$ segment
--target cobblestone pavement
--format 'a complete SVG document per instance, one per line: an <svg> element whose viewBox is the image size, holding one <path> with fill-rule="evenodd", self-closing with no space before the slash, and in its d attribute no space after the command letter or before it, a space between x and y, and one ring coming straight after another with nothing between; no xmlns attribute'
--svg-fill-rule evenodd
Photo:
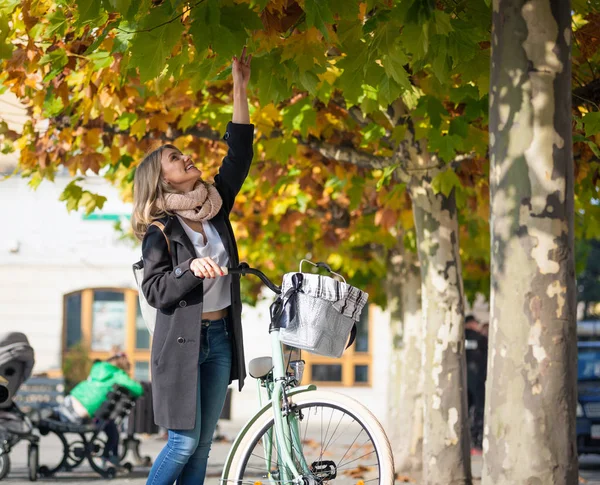
<svg viewBox="0 0 600 485"><path fill-rule="evenodd" d="M223 465L233 438L239 428L239 424L222 422L220 432L226 437L224 441L214 443L211 452L206 485L218 485ZM26 447L25 443L19 443L10 454L11 462L11 470L9 474L2 482L8 485L21 485L30 484L27 475ZM72 472L66 473L58 473L54 478L39 478L37 482L51 484L63 484L74 485L86 483L104 481L89 466L85 464ZM587 455L580 459L580 482L589 485L600 485L600 456ZM145 467L135 467L130 474L120 474L114 479L110 481L111 485L145 485L149 469ZM40 464L57 464L61 454L55 443L45 441L43 437L40 446ZM154 459L166 442L155 436L142 437L141 451L143 455L147 455ZM481 457L473 457L473 474L475 478L474 485L480 485L479 479L481 470ZM397 480L396 484L403 483L419 484L419 476L406 477L410 482Z"/></svg>

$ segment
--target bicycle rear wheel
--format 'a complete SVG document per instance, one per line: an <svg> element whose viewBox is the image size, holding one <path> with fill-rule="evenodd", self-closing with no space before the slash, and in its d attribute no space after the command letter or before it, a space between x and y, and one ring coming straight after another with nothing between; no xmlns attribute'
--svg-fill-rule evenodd
<svg viewBox="0 0 600 485"><path fill-rule="evenodd" d="M302 461L304 460L308 470L303 475L307 484L355 485L370 484L393 485L394 469L391 448L382 427L374 416L360 403L344 395L321 391L312 391L292 396L294 411L288 416L287 425L293 428L293 416L297 421L301 445L292 444L294 461L298 470L303 470ZM231 461L226 483L244 484L257 483L293 483L290 479L286 479L286 470L279 457L276 442L267 438L274 435L274 419L272 413L267 412L247 431Z"/></svg>

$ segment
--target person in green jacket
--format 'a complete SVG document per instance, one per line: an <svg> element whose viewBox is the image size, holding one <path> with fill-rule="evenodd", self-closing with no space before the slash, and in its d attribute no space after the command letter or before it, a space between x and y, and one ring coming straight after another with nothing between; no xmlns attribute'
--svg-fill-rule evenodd
<svg viewBox="0 0 600 485"><path fill-rule="evenodd" d="M115 385L126 388L134 397L140 397L143 393L142 385L128 376L131 365L125 353L116 353L105 361L99 361L93 364L88 378L75 386L69 394L55 411L62 422L80 424L92 418L96 412L104 402ZM112 421L106 421L104 431L107 436L107 442L102 456L117 466L118 463L118 448L119 434L116 424Z"/></svg>

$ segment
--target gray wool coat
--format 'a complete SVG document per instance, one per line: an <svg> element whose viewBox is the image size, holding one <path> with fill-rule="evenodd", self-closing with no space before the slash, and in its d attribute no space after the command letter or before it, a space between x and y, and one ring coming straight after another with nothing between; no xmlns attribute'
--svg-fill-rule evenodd
<svg viewBox="0 0 600 485"><path fill-rule="evenodd" d="M157 226L150 226L142 242L144 273L142 288L149 304L158 309L152 344L151 361L154 419L156 424L165 428L182 430L193 429L195 425L199 358L201 342L201 321L203 302L203 288L202 279L196 277L190 269L190 263L196 256L194 247L177 218L173 215L161 219L165 227L165 235ZM215 179L215 185L223 200L222 208L216 216L211 220L229 253L230 267L236 267L239 263L236 241L229 219L229 215L237 195L248 173L253 155L253 141L254 125L229 123L224 138L228 142L229 150ZM231 303L229 323L232 334L233 356L230 381L237 379L241 391L246 374L241 321L240 275L231 275ZM171 251L169 252L165 236L169 238Z"/></svg>

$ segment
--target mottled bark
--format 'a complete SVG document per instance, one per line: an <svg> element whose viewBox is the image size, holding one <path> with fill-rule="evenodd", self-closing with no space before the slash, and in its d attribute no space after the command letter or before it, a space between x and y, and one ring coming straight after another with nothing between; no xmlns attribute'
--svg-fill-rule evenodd
<svg viewBox="0 0 600 485"><path fill-rule="evenodd" d="M399 241L397 250L391 252L388 262L387 290L388 298L388 307L391 319L392 346L390 367L389 408L389 434L394 454L394 462L398 473L408 473L422 469L423 405L422 387L423 381L422 351L423 347L421 302L421 283L416 254L404 250L402 241Z"/></svg>
<svg viewBox="0 0 600 485"><path fill-rule="evenodd" d="M566 0L493 0L492 58L490 106L490 155L492 281L490 336L482 484L575 485L578 481L575 433L576 393L576 310L573 244L573 170L571 128L570 44L571 40L570 2Z"/></svg>
<svg viewBox="0 0 600 485"><path fill-rule="evenodd" d="M458 223L454 192L447 197L440 193L436 195L431 186L431 176L425 171L421 177L412 176L408 186L413 205L422 281L422 306L425 337L424 370L424 400L423 485L462 485L471 483L470 454L470 440L467 419L466 381L464 343L464 297L458 241Z"/></svg>

